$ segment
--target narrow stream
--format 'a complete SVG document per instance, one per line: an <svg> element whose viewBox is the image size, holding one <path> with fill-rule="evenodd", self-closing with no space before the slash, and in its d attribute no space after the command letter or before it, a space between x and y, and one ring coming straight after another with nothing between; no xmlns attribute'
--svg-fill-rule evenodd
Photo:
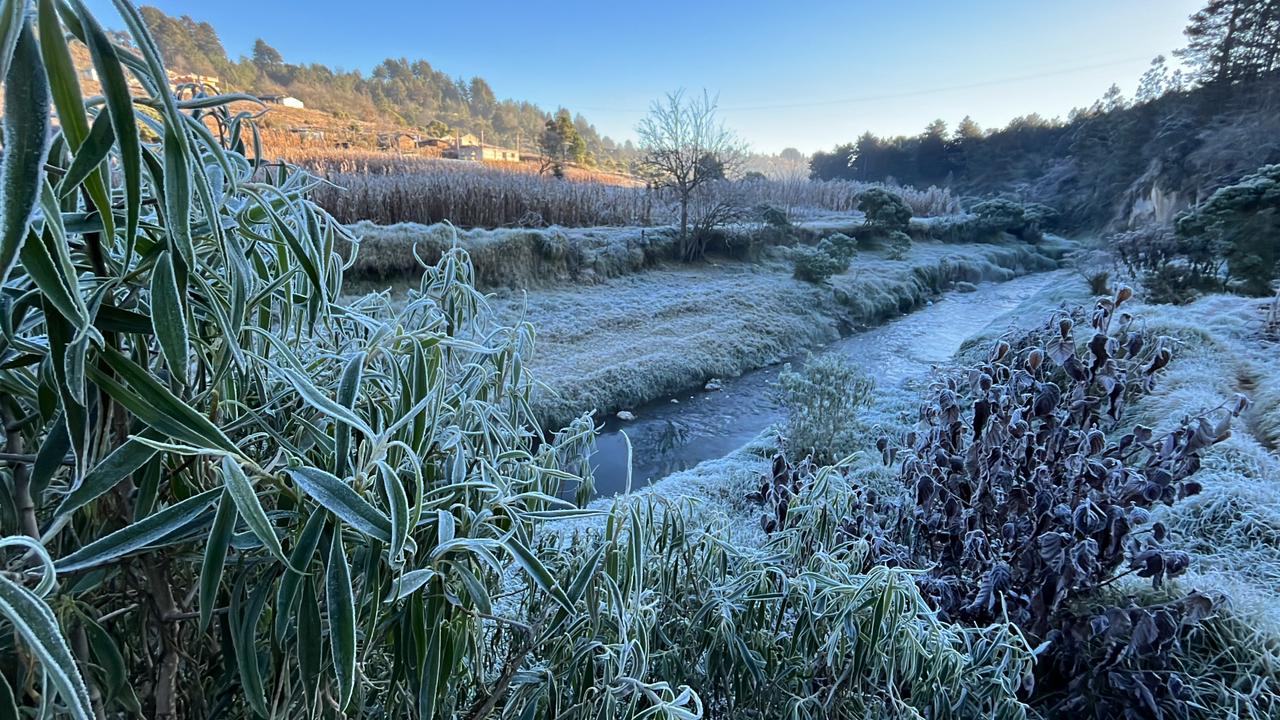
<svg viewBox="0 0 1280 720"><path fill-rule="evenodd" d="M771 424L783 419L783 411L772 395L781 363L722 380L722 390L689 392L631 409L637 419L629 422L610 417L600 432L593 458L597 495L610 496L625 490L627 453L623 432L629 437L632 448L632 488L640 487L706 460L725 456L747 443ZM836 352L853 359L881 385L897 383L949 360L965 341L1033 293L1066 277L1064 270L1026 276L1002 283L984 283L971 293L952 292L903 317L832 343L816 352ZM790 360L794 364L804 361L804 355Z"/></svg>

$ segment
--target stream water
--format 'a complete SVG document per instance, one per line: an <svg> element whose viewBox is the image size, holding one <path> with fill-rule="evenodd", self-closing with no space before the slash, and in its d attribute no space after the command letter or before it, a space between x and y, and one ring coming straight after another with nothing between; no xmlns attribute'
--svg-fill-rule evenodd
<svg viewBox="0 0 1280 720"><path fill-rule="evenodd" d="M782 367L781 363L722 380L722 390L687 392L630 409L637 419L628 422L611 417L600 432L593 459L597 495L608 496L624 491L627 480L627 453L624 431L632 446L632 488L640 487L706 460L725 456L744 445L773 423L783 419L783 411L773 396L773 386ZM836 352L855 360L880 385L896 383L950 360L963 342L1036 291L1065 279L1064 271L1025 276L1008 282L980 284L976 292L947 294L912 313L829 344L815 352ZM806 354L791 359L793 365L803 362Z"/></svg>

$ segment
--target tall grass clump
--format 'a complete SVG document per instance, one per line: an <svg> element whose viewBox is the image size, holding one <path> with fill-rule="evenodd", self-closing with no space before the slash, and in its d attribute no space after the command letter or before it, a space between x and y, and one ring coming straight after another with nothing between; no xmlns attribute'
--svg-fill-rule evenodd
<svg viewBox="0 0 1280 720"><path fill-rule="evenodd" d="M824 509L840 484L813 482L767 556L740 550L694 521L690 508L653 501L619 503L604 517L561 498L590 496L588 421L545 435L530 411L529 327L494 324L464 249L445 251L402 307L377 296L342 304L345 229L308 198L321 181L290 168L248 161L242 139L248 118L226 108L238 96L177 99L139 12L125 0L115 0L138 54L114 43L80 1L24 3L0 3L0 42L6 113L0 180L0 360L1 480L0 554L0 711L9 716L91 718L116 717L666 717L1024 717L1018 694L1034 659L1019 632L1004 623L968 628L939 622L905 570L871 566L864 543L844 533ZM104 98L83 98L67 49L72 41L89 46ZM125 74L136 76L144 92L131 97Z"/></svg>

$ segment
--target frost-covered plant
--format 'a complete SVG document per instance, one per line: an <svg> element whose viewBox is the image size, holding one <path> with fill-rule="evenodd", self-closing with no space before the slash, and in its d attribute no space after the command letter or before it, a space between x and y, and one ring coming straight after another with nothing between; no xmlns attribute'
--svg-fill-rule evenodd
<svg viewBox="0 0 1280 720"><path fill-rule="evenodd" d="M792 226L785 210L775 206L767 204L762 204L756 207L756 213L763 224L773 228L786 229Z"/></svg>
<svg viewBox="0 0 1280 720"><path fill-rule="evenodd" d="M858 209L865 214L865 223L881 231L904 231L908 228L912 215L911 209L900 196L882 188L872 188L862 193L859 198Z"/></svg>
<svg viewBox="0 0 1280 720"><path fill-rule="evenodd" d="M884 242L886 250L886 257L891 260L904 260L909 253L912 246L912 242L910 237L907 233L899 231L890 232Z"/></svg>
<svg viewBox="0 0 1280 720"><path fill-rule="evenodd" d="M1179 304L1188 302L1202 292L1222 291L1223 260L1214 245L1206 236L1175 233L1173 229L1165 226L1152 224L1110 235L1107 240L1129 272L1141 280L1145 298L1150 302Z"/></svg>
<svg viewBox="0 0 1280 720"><path fill-rule="evenodd" d="M1050 221L1056 217L1056 212L1046 206L1039 204L1026 205L1004 198L984 200L973 206L972 211L985 232L1007 232L1029 242L1038 242L1043 239L1042 222Z"/></svg>
<svg viewBox="0 0 1280 720"><path fill-rule="evenodd" d="M832 254L821 248L798 247L793 252L794 276L798 279L817 284L825 283L834 275L839 274L847 270L850 264L848 260Z"/></svg>
<svg viewBox="0 0 1280 720"><path fill-rule="evenodd" d="M851 261L857 256L857 240L845 234L836 232L826 237L819 243L818 247L834 257Z"/></svg>
<svg viewBox="0 0 1280 720"><path fill-rule="evenodd" d="M1274 290L1272 283L1280 272L1280 165L1268 165L1232 184L1219 189L1204 203L1180 215L1176 223L1176 234L1198 244L1205 244L1225 260L1227 274L1242 293L1257 296L1270 295Z"/></svg>
<svg viewBox="0 0 1280 720"><path fill-rule="evenodd" d="M786 411L786 444L792 456L810 455L819 462L832 462L855 445L859 434L867 430L859 421L859 413L869 404L875 384L855 363L837 354L812 355L798 370L786 364L778 376L776 394Z"/></svg>
<svg viewBox="0 0 1280 720"><path fill-rule="evenodd" d="M1063 315L1017 348L1000 341L987 362L940 383L921 412L920 430L910 433L902 449L902 482L913 496L891 533L899 546L884 556L897 561L906 555L931 568L920 584L945 619L981 623L1004 617L1044 644L1039 673L1041 694L1066 693L1056 704L1107 718L1128 712L1133 717L1161 717L1161 710L1148 710L1143 698L1178 704L1181 679L1170 670L1170 653L1215 606L1212 599L1195 593L1153 606L1096 606L1097 592L1125 574L1150 579L1155 588L1188 570L1190 556L1165 546L1165 527L1148 523L1150 509L1200 492L1194 477L1206 449L1228 436L1231 420L1246 408L1243 400L1183 420L1164 435L1140 425L1112 440L1109 432L1118 426L1127 402L1148 391L1173 355L1169 339L1146 337L1138 323L1118 309L1131 293L1123 287L1114 298L1100 299L1089 317L1089 340L1078 348L1073 318ZM882 538L886 531L858 516L852 525L870 538ZM898 450L882 441L887 460ZM1083 660L1089 656L1107 656L1099 665Z"/></svg>

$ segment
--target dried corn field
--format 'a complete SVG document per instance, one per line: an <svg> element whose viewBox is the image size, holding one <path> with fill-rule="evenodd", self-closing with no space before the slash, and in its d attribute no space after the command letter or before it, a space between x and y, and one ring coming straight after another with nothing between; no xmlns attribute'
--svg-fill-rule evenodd
<svg viewBox="0 0 1280 720"><path fill-rule="evenodd" d="M565 226L653 226L674 223L678 211L674 196L664 189L655 189L634 177L570 167L563 178L538 173L536 163L485 164L390 153L343 150L315 150L286 146L283 159L307 168L330 182L315 192L315 201L342 222L365 220L380 224L411 222L426 224L448 221L460 227ZM821 212L855 212L860 193L880 185L847 181L816 181L803 178L727 181L706 186L710 202L727 201L746 208L767 205L784 209L795 220ZM891 187L892 191L902 196L917 216L937 216L958 213L961 205L948 189Z"/></svg>

